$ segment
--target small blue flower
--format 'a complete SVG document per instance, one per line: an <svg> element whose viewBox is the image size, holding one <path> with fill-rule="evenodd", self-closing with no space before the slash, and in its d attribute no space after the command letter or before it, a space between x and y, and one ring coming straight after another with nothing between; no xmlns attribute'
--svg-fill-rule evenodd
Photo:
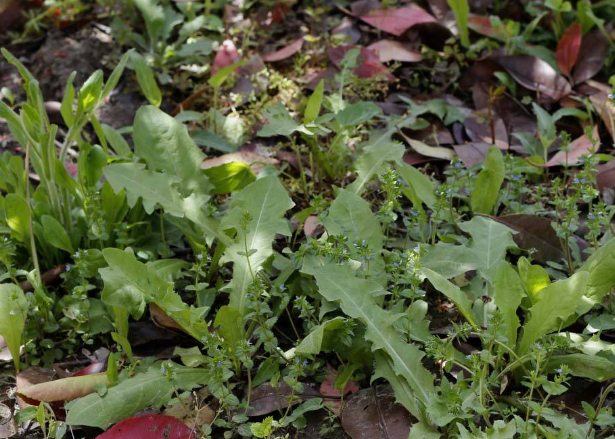
<svg viewBox="0 0 615 439"><path fill-rule="evenodd" d="M586 179L583 177L579 179L579 182L582 183L586 183Z"/></svg>
<svg viewBox="0 0 615 439"><path fill-rule="evenodd" d="M410 211L410 214L415 217L419 215L419 212L418 211L413 209L413 210Z"/></svg>
<svg viewBox="0 0 615 439"><path fill-rule="evenodd" d="M536 347L537 350L542 350L543 346L541 344L537 344Z"/></svg>
<svg viewBox="0 0 615 439"><path fill-rule="evenodd" d="M420 246L416 245L418 246L414 247L413 251L415 252L419 252L420 250Z"/></svg>
<svg viewBox="0 0 615 439"><path fill-rule="evenodd" d="M280 284L278 287L279 290L281 291L285 291L286 289L286 288L284 284Z"/></svg>
<svg viewBox="0 0 615 439"><path fill-rule="evenodd" d="M472 358L472 356L473 355L470 354L466 355L466 359L468 359L468 360Z"/></svg>
<svg viewBox="0 0 615 439"><path fill-rule="evenodd" d="M574 230L574 226L572 225L568 225L567 228L568 231L573 232Z"/></svg>
<svg viewBox="0 0 615 439"><path fill-rule="evenodd" d="M200 260L202 260L204 256L203 255L202 253L201 253L197 255L197 259Z"/></svg>
<svg viewBox="0 0 615 439"><path fill-rule="evenodd" d="M300 361L300 357L299 359L298 357L294 359L295 364L299 364L301 360Z"/></svg>
<svg viewBox="0 0 615 439"><path fill-rule="evenodd" d="M371 261L372 257L371 255L367 255L366 254L365 259L369 261L370 259Z"/></svg>
<svg viewBox="0 0 615 439"><path fill-rule="evenodd" d="M563 372L563 369L560 367L555 371L560 374Z"/></svg>
<svg viewBox="0 0 615 439"><path fill-rule="evenodd" d="M71 270L71 265L69 264L67 264L65 268L65 271L68 272Z"/></svg>
<svg viewBox="0 0 615 439"><path fill-rule="evenodd" d="M596 215L592 213L589 213L588 215L588 219L592 220L596 219Z"/></svg>
<svg viewBox="0 0 615 439"><path fill-rule="evenodd" d="M520 175L516 174L512 176L512 180L515 181L519 181L521 177Z"/></svg>
<svg viewBox="0 0 615 439"><path fill-rule="evenodd" d="M615 95L614 93L610 93L608 96L609 99L615 99Z"/></svg>
<svg viewBox="0 0 615 439"><path fill-rule="evenodd" d="M160 371L163 375L164 374L166 373L166 369L164 365L162 365L160 369Z"/></svg>
<svg viewBox="0 0 615 439"><path fill-rule="evenodd" d="M451 189L447 189L446 192L447 195L449 195L453 192L452 191Z"/></svg>
<svg viewBox="0 0 615 439"><path fill-rule="evenodd" d="M218 368L222 368L223 367L223 363L220 361L216 363L216 367Z"/></svg>
<svg viewBox="0 0 615 439"><path fill-rule="evenodd" d="M573 184L577 184L579 183L579 179L575 177L573 180Z"/></svg>
<svg viewBox="0 0 615 439"><path fill-rule="evenodd" d="M302 364L304 366L302 367L307 367L309 363L307 360L304 360Z"/></svg>
<svg viewBox="0 0 615 439"><path fill-rule="evenodd" d="M397 268L401 265L397 262L394 262L393 265L396 269Z"/></svg>
<svg viewBox="0 0 615 439"><path fill-rule="evenodd" d="M77 251L76 253L75 251L74 258L76 259L80 257L81 255L79 251Z"/></svg>
<svg viewBox="0 0 615 439"><path fill-rule="evenodd" d="M361 246L365 247L367 244L366 240L364 238L361 243Z"/></svg>
<svg viewBox="0 0 615 439"><path fill-rule="evenodd" d="M463 167L463 163L461 161L457 161L456 163L455 161L455 167L457 168L461 168Z"/></svg>

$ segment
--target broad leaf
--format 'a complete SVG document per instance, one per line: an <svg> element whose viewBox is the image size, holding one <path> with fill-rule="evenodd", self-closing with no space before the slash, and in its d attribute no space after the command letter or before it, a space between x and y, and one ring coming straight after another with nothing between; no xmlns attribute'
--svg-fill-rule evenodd
<svg viewBox="0 0 615 439"><path fill-rule="evenodd" d="M381 144L370 145L358 159L354 166L358 173L358 178L346 189L360 195L365 189L367 183L377 174L383 171L389 162L401 163L405 148L400 143L379 143Z"/></svg>
<svg viewBox="0 0 615 439"><path fill-rule="evenodd" d="M289 136L296 131L299 131L311 135L313 134L302 125L297 123L290 114L288 110L282 103L278 102L277 105L271 105L263 111L263 112L269 123L258 132L258 136L265 137L269 137L278 135Z"/></svg>
<svg viewBox="0 0 615 439"><path fill-rule="evenodd" d="M586 288L589 278L589 273L581 271L576 273L568 279L559 281L550 285L541 291L541 300L529 310L530 317L523 326L523 334L518 346L517 352L519 356L524 355L534 343L543 336L551 332L561 329L564 324L564 321L574 314Z"/></svg>
<svg viewBox="0 0 615 439"><path fill-rule="evenodd" d="M600 302L604 297L612 289L615 284L615 239L611 239L590 256L579 270L589 272L589 277L585 294L589 299L595 302Z"/></svg>
<svg viewBox="0 0 615 439"><path fill-rule="evenodd" d="M108 389L104 396L94 393L79 399L69 405L66 420L67 425L83 425L96 427L104 429L147 408L158 408L169 401L177 389L184 390L190 390L207 381L209 374L204 368L194 369L167 362L154 365L148 371L126 379L115 386ZM162 369L163 365L167 369L171 364L173 380L168 379L167 372Z"/></svg>
<svg viewBox="0 0 615 439"><path fill-rule="evenodd" d="M569 366L571 375L579 377L587 378L594 381L606 381L615 378L615 363L611 360L607 358L598 356L594 356L578 353L579 354L556 355L549 357L545 368L550 372L554 372L563 365Z"/></svg>
<svg viewBox="0 0 615 439"><path fill-rule="evenodd" d="M45 239L48 243L57 248L72 253L74 250L69 235L61 224L56 219L49 215L43 215L41 218L41 222L43 227L43 231Z"/></svg>
<svg viewBox="0 0 615 439"><path fill-rule="evenodd" d="M235 193L229 205L229 211L223 220L221 226L221 230L235 229L237 233L233 242L224 253L220 263L233 262L233 277L231 281L225 288L230 291L230 306L234 308L243 314L245 310L248 287L254 282L253 276L257 275L267 258L273 254L272 244L276 234L290 235L288 223L284 218L285 212L291 208L294 204L284 188L276 177L270 176L258 180L252 183L239 192ZM244 219L248 219L245 230L240 226Z"/></svg>
<svg viewBox="0 0 615 439"><path fill-rule="evenodd" d="M493 145L488 152L482 169L475 184L471 197L470 202L472 210L475 214L478 213L489 214L493 211L499 196L501 186L503 182L505 173L503 156L500 150Z"/></svg>
<svg viewBox="0 0 615 439"><path fill-rule="evenodd" d="M103 173L117 194L124 189L126 190L127 200L129 206L134 207L139 199L141 199L146 212L150 214L159 206L163 208L165 212L178 217L183 216L182 201L178 192L173 185L179 181L173 175L155 172L145 169L145 165L137 163L122 163L105 166Z"/></svg>
<svg viewBox="0 0 615 439"><path fill-rule="evenodd" d="M426 267L449 279L472 270L483 267L481 262L477 257L475 250L464 246L440 242L435 245L428 248L421 260L422 266Z"/></svg>
<svg viewBox="0 0 615 439"><path fill-rule="evenodd" d="M365 122L377 116L382 114L382 109L372 102L367 102L363 101L348 105L345 108L335 115L335 119L343 126L352 127Z"/></svg>
<svg viewBox="0 0 615 439"><path fill-rule="evenodd" d="M498 268L495 275L493 300L496 305L502 314L502 330L507 338L510 346L515 346L517 338L517 332L520 325L519 319L517 315L517 310L525 293L523 284L519 276L509 263L502 263Z"/></svg>
<svg viewBox="0 0 615 439"><path fill-rule="evenodd" d="M397 170L399 174L414 191L421 200L426 205L431 208L436 204L436 197L434 193L434 186L427 176L426 176L414 167L405 163L402 163L397 165Z"/></svg>
<svg viewBox="0 0 615 439"><path fill-rule="evenodd" d="M197 191L203 193L207 193L210 187L207 177L201 172L201 164L206 157L196 145L190 136L185 125L153 106L147 106L139 109L135 118L133 135L135 146L135 154L145 160L150 170L161 171L181 179L181 186L188 192Z"/></svg>
<svg viewBox="0 0 615 439"><path fill-rule="evenodd" d="M256 180L256 176L252 172L248 164L239 161L235 161L203 170L204 174L206 174L214 188L210 192L211 195L224 194L234 192L242 189L249 184Z"/></svg>
<svg viewBox="0 0 615 439"><path fill-rule="evenodd" d="M476 216L471 220L460 224L459 227L465 232L472 236L472 242L470 248L474 250L476 259L481 265L479 272L487 280L492 281L493 277L493 272L505 257L506 250L510 248L517 248L512 236L514 231L506 226L499 223L489 218L480 216Z"/></svg>
<svg viewBox="0 0 615 439"><path fill-rule="evenodd" d="M295 353L301 355L316 355L323 351L329 351L336 347L326 341L333 336L338 329L343 326L345 320L341 317L336 317L317 326L307 335L295 349Z"/></svg>
<svg viewBox="0 0 615 439"><path fill-rule="evenodd" d="M19 363L21 340L24 329L28 311L29 303L24 294L23 290L19 287L13 284L0 284L0 334L4 339L8 347L14 362L16 370L19 372Z"/></svg>

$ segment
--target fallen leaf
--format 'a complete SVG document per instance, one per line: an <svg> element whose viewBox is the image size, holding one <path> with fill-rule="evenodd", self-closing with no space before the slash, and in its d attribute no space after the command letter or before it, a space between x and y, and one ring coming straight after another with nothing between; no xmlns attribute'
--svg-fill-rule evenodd
<svg viewBox="0 0 615 439"><path fill-rule="evenodd" d="M379 9L381 8L381 4L379 0L359 0L351 3L350 6L352 14L356 16L365 15L369 13L373 10Z"/></svg>
<svg viewBox="0 0 615 439"><path fill-rule="evenodd" d="M368 49L376 53L380 62L388 62L392 61L407 62L418 62L422 60L422 56L420 52L408 50L401 42L386 39L384 40L380 40L366 47Z"/></svg>
<svg viewBox="0 0 615 439"><path fill-rule="evenodd" d="M601 69L604 64L608 51L609 45L609 41L600 29L596 28L584 37L583 37L576 65L573 72L573 80L575 84L582 83L595 76Z"/></svg>
<svg viewBox="0 0 615 439"><path fill-rule="evenodd" d="M30 404L34 401L40 402L70 401L85 396L96 391L96 386L108 384L108 379L106 373L100 373L98 374L70 377L57 380L44 382L23 388L18 389L17 395Z"/></svg>
<svg viewBox="0 0 615 439"><path fill-rule="evenodd" d="M349 398L344 406L341 416L342 420L342 426L347 434L353 439L407 439L409 435L414 420L404 407L396 403L394 393L391 387L386 384L361 390Z"/></svg>
<svg viewBox="0 0 615 439"><path fill-rule="evenodd" d="M577 60L577 59L581 45L582 35L582 26L578 23L574 23L568 27L562 36L558 44L556 51L556 58L558 67L564 75L569 76Z"/></svg>
<svg viewBox="0 0 615 439"><path fill-rule="evenodd" d="M513 237L516 243L521 249L528 250L534 248L538 251L532 254L533 258L542 263L546 263L550 261L560 262L565 256L561 244L554 229L552 228L550 218L527 214L514 214L498 217L494 217L495 220L509 227L517 232Z"/></svg>
<svg viewBox="0 0 615 439"><path fill-rule="evenodd" d="M571 85L564 77L560 75L546 62L532 55L515 55L513 56L499 56L495 58L501 65L519 84L528 89L536 91L556 101L567 95L571 92Z"/></svg>
<svg viewBox="0 0 615 439"><path fill-rule="evenodd" d="M233 64L239 60L239 55L234 43L230 40L225 40L221 45L216 54L212 64L211 74L213 75L222 68Z"/></svg>
<svg viewBox="0 0 615 439"><path fill-rule="evenodd" d="M319 393L307 385L303 384L303 391L300 395L293 392L292 388L285 383L278 383L277 388L272 387L270 383L266 382L252 390L250 404L252 408L245 413L251 417L256 416L260 416L298 404L303 401L315 397L320 396Z"/></svg>
<svg viewBox="0 0 615 439"><path fill-rule="evenodd" d="M164 310L154 303L149 303L149 309L150 315L154 323L162 328L181 332L185 332L184 328L176 322L164 312Z"/></svg>
<svg viewBox="0 0 615 439"><path fill-rule="evenodd" d="M411 152L412 153L407 153L403 155L403 159L404 163L411 165L415 166L413 165L421 164L433 161L439 160L439 159L431 157L424 156L420 154Z"/></svg>
<svg viewBox="0 0 615 439"><path fill-rule="evenodd" d="M0 403L0 438L8 438L17 437L18 431L16 421L13 415L13 410L8 406L4 404Z"/></svg>
<svg viewBox="0 0 615 439"><path fill-rule="evenodd" d="M240 151L204 160L201 165L201 169L208 169L229 163L239 161L251 166L251 171L257 175L260 173L264 166L269 165L275 166L279 164L279 160L271 157L261 155L250 151L240 150Z"/></svg>
<svg viewBox="0 0 615 439"><path fill-rule="evenodd" d="M110 428L109 430L97 437L97 439L125 439L129 438L166 439L192 439L197 437L195 431L176 418L171 416L161 415L143 415L128 418Z"/></svg>
<svg viewBox="0 0 615 439"><path fill-rule="evenodd" d="M323 397L333 397L337 398L350 393L355 394L361 389L356 383L350 381L346 383L343 392L335 388L334 384L339 374L336 369L327 364L328 372L320 387L320 392ZM328 400L326 403L335 413L339 415L342 407L341 400Z"/></svg>
<svg viewBox="0 0 615 439"><path fill-rule="evenodd" d="M370 11L369 14L358 16L361 20L379 29L397 36L401 36L406 30L415 25L421 23L436 22L437 20L429 13L414 3L408 5L400 8L389 8Z"/></svg>
<svg viewBox="0 0 615 439"><path fill-rule="evenodd" d="M615 106L612 101L608 96L612 89L607 85L589 79L586 83L598 92L589 95L590 101L598 114L599 114L611 136L611 137L615 142L615 124L614 120L615 116Z"/></svg>
<svg viewBox="0 0 615 439"><path fill-rule="evenodd" d="M300 51L303 45L304 39L302 36L290 44L274 52L264 54L262 57L263 61L268 62L275 62L287 59L294 55L296 53Z"/></svg>
<svg viewBox="0 0 615 439"><path fill-rule="evenodd" d="M16 392L19 396L21 390L38 384L47 382L53 379L56 373L52 370L42 368L40 367L34 366L26 369L17 374L16 379ZM18 397L17 401L21 409L23 409L31 405L31 404Z"/></svg>
<svg viewBox="0 0 615 439"><path fill-rule="evenodd" d="M195 402L194 392L186 398L164 410L164 415L172 416L184 422L189 428L200 430L201 426L211 424L215 418L216 414L212 408L203 402L211 395L205 387L196 392L198 402Z"/></svg>
<svg viewBox="0 0 615 439"><path fill-rule="evenodd" d="M491 124L488 118L488 114L487 110L475 111L468 117L465 119L464 124L468 137L474 142L482 142L491 144L493 139L491 129ZM507 150L509 147L509 140L507 130L503 120L496 114L492 112L492 119L494 128L495 140L495 145L502 150Z"/></svg>
<svg viewBox="0 0 615 439"><path fill-rule="evenodd" d="M601 194L605 188L615 188L615 160L612 160L607 163L598 165L596 166L597 172L596 177L598 189Z"/></svg>
<svg viewBox="0 0 615 439"><path fill-rule="evenodd" d="M389 73L387 67L380 62L376 53L370 50L365 47L361 47L358 62L358 66L354 69L354 73L360 78L369 78L380 75L384 76L387 80L393 80L395 79L393 75ZM328 53L331 60L338 69L341 69L341 63L346 53L356 46L344 45L346 46L340 46L329 49Z"/></svg>
<svg viewBox="0 0 615 439"><path fill-rule="evenodd" d="M489 143L479 142L471 142L465 144L452 146L456 153L465 165L465 166L469 168L479 164L483 163L485 158L488 151L491 146Z"/></svg>
<svg viewBox="0 0 615 439"><path fill-rule="evenodd" d="M549 167L564 165L576 165L578 162L580 157L588 154L595 148L596 152L600 147L600 145L594 146L588 138L584 134L570 143L569 147L570 151L566 152L561 150L556 153L544 166ZM594 138L599 139L597 126L595 126L592 135Z"/></svg>
<svg viewBox="0 0 615 439"><path fill-rule="evenodd" d="M324 226L318 222L318 215L311 215L306 218L304 225L304 231L307 236L314 238L318 237L324 233Z"/></svg>

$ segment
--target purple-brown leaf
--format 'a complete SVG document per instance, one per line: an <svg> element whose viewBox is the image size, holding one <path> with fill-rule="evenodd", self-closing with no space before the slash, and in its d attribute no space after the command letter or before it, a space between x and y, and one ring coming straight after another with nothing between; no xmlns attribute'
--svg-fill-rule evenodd
<svg viewBox="0 0 615 439"><path fill-rule="evenodd" d="M360 19L374 27L397 36L401 36L406 30L415 25L421 23L434 22L438 21L433 16L416 4L412 3L404 7L398 8L389 8L372 11L368 14L359 16Z"/></svg>
<svg viewBox="0 0 615 439"><path fill-rule="evenodd" d="M558 67L564 75L569 76L577 60L577 59L581 45L582 35L582 29L580 23L574 23L569 26L562 36L558 44L556 51L556 58Z"/></svg>
<svg viewBox="0 0 615 439"><path fill-rule="evenodd" d="M292 56L301 50L304 40L303 36L288 45L276 51L262 55L263 61L268 62L275 62L284 60Z"/></svg>
<svg viewBox="0 0 615 439"><path fill-rule="evenodd" d="M582 41L578 58L572 75L574 83L577 84L584 82L593 77L601 70L606 58L609 46L609 42L607 38L598 27L584 37Z"/></svg>

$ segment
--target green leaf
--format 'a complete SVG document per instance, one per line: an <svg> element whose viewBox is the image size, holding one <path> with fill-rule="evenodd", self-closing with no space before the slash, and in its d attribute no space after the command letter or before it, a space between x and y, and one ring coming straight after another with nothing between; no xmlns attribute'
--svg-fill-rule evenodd
<svg viewBox="0 0 615 439"><path fill-rule="evenodd" d="M492 146L488 152L482 169L475 184L471 197L470 202L472 210L475 213L491 214L498 200L500 189L504 179L505 168L502 154L497 147Z"/></svg>
<svg viewBox="0 0 615 439"><path fill-rule="evenodd" d="M252 172L249 165L243 162L235 161L204 170L205 175L208 177L210 182L214 187L210 192L211 195L224 194L234 192L242 189L257 179Z"/></svg>
<svg viewBox="0 0 615 439"><path fill-rule="evenodd" d="M607 358L598 356L594 356L578 353L579 354L556 355L549 357L546 366L547 371L552 373L563 365L570 367L570 373L574 376L586 378L596 381L606 381L615 378L615 362Z"/></svg>
<svg viewBox="0 0 615 439"><path fill-rule="evenodd" d="M535 103L532 103L534 111L537 117L539 134L540 136L540 141L543 147L541 157L546 160L547 150L550 145L554 142L557 136L555 122L550 114L541 107Z"/></svg>
<svg viewBox="0 0 615 439"><path fill-rule="evenodd" d="M75 89L73 83L75 77L77 72L72 72L67 81L64 94L61 105L60 111L64 121L69 128L73 126L74 122L73 104L75 97Z"/></svg>
<svg viewBox="0 0 615 439"><path fill-rule="evenodd" d="M430 146L423 142L410 138L405 135L400 130L400 134L416 152L425 156L437 158L445 160L451 160L455 157L455 153L453 149L437 146Z"/></svg>
<svg viewBox="0 0 615 439"><path fill-rule="evenodd" d="M490 218L479 216L475 216L472 220L460 224L459 228L472 236L472 243L470 247L475 253L476 261L481 264L480 273L487 280L492 281L494 271L504 259L508 249L517 247L512 237L515 232L508 227Z"/></svg>
<svg viewBox="0 0 615 439"><path fill-rule="evenodd" d="M55 247L70 253L74 251L69 235L61 224L54 218L49 215L42 215L41 221L43 228L45 240L50 244Z"/></svg>
<svg viewBox="0 0 615 439"><path fill-rule="evenodd" d="M228 349L231 356L235 357L235 353L241 342L245 340L245 325L242 314L235 309L229 306L223 306L218 310L213 326L218 327L218 331Z"/></svg>
<svg viewBox="0 0 615 439"><path fill-rule="evenodd" d="M423 203L431 208L436 204L436 197L434 193L434 187L430 179L414 167L403 162L398 164L396 169L402 178L414 191Z"/></svg>
<svg viewBox="0 0 615 439"><path fill-rule="evenodd" d="M304 118L303 123L306 124L313 122L319 115L323 99L324 91L324 80L321 79L318 84L316 88L308 100L304 114Z"/></svg>
<svg viewBox="0 0 615 439"><path fill-rule="evenodd" d="M270 137L280 135L285 136L289 136L296 131L304 132L309 135L313 134L302 125L297 123L290 114L287 108L281 103L279 102L275 105L269 105L263 112L269 123L258 132L258 136L263 137Z"/></svg>
<svg viewBox="0 0 615 439"><path fill-rule="evenodd" d="M133 154L128 143L120 133L112 127L103 123L101 126L105 136L112 148L118 156L127 158L131 158Z"/></svg>
<svg viewBox="0 0 615 439"><path fill-rule="evenodd" d="M140 11L145 22L147 31L150 41L150 47L154 47L161 35L161 33L165 23L165 12L163 7L159 5L159 0L134 0L134 3Z"/></svg>
<svg viewBox="0 0 615 439"><path fill-rule="evenodd" d="M190 135L194 141L197 145L206 147L214 149L219 151L226 152L234 152L238 150L238 146L231 143L223 137L221 135L215 134L205 130L194 130L190 131Z"/></svg>
<svg viewBox="0 0 615 439"><path fill-rule="evenodd" d="M86 113L92 111L100 102L103 84L103 74L102 70L97 70L88 78L81 88L78 95L78 113L84 112Z"/></svg>
<svg viewBox="0 0 615 439"><path fill-rule="evenodd" d="M382 114L382 109L375 104L376 103L363 101L348 105L345 108L335 115L335 119L343 126L352 127L350 126L355 126L370 120L375 117Z"/></svg>
<svg viewBox="0 0 615 439"><path fill-rule="evenodd" d="M397 402L403 406L411 413L415 414L421 412L417 401L413 391L405 380L397 375L394 371L394 366L393 362L389 356L383 352L379 351L374 354L375 364L375 368L374 373L371 379L371 382L379 378L383 378L389 382L394 390L396 402Z"/></svg>
<svg viewBox="0 0 615 439"><path fill-rule="evenodd" d="M464 246L450 244L442 242L440 242L435 245L428 248L421 260L422 266L426 267L449 279L472 270L482 267L481 262L477 259L475 250Z"/></svg>
<svg viewBox="0 0 615 439"><path fill-rule="evenodd" d="M472 316L472 302L468 297L466 293L457 286L450 282L443 276L425 267L421 269L422 274L430 281L434 288L450 299L456 306L464 317L474 328L478 329L478 326Z"/></svg>
<svg viewBox="0 0 615 439"><path fill-rule="evenodd" d="M434 396L433 376L421 363L421 359L424 355L416 345L405 343L398 334L393 325L398 316L392 314L384 310L375 304L374 297L384 294L381 285L371 280L356 277L348 265L338 266L330 264L322 267L304 267L304 272L314 275L321 295L329 301L339 302L342 310L347 315L361 321L366 325L366 339L372 342L372 350L383 350L392 358L394 372L406 380L413 392L416 398L425 404Z"/></svg>
<svg viewBox="0 0 615 439"><path fill-rule="evenodd" d="M155 78L154 73L150 66L146 62L144 58L137 52L133 52L131 57L136 73L138 83L143 94L150 103L156 107L159 107L162 101L162 95Z"/></svg>
<svg viewBox="0 0 615 439"><path fill-rule="evenodd" d="M272 432L273 417L271 416L265 418L262 422L252 423L250 426L250 430L255 437L260 438L269 438Z"/></svg>
<svg viewBox="0 0 615 439"><path fill-rule="evenodd" d="M116 66L107 80L102 91L101 95L101 99L105 99L113 90L117 85L120 79L126 65L134 49L131 49L124 54Z"/></svg>
<svg viewBox="0 0 615 439"><path fill-rule="evenodd" d="M597 303L601 301L611 290L615 283L615 238L611 238L607 243L602 246L590 256L580 269L580 271L586 271L590 274L585 295L591 300Z"/></svg>
<svg viewBox="0 0 615 439"><path fill-rule="evenodd" d="M227 230L233 228L237 231L233 244L228 247L221 259L221 263L233 262L233 277L231 281L225 288L230 291L230 306L236 309L242 314L245 310L247 289L254 281L253 277L261 270L263 264L273 253L272 243L276 234L290 235L288 223L284 216L286 211L295 205L277 178L273 176L268 176L257 180L233 195L229 207L229 211L221 223L221 230ZM247 213L251 219L247 224L247 230L243 230L240 226L241 218ZM247 256L246 252L253 253Z"/></svg>
<svg viewBox="0 0 615 439"><path fill-rule="evenodd" d="M173 291L173 283L161 279L155 272L155 267L149 267L137 260L133 253L113 248L103 249L103 255L110 267L99 270L105 285L102 295L102 301L108 305L126 309L136 319L141 318L147 303L154 303L162 309L189 334L200 341L209 334L207 323L202 319L204 310L195 308L184 303L179 295Z"/></svg>
<svg viewBox="0 0 615 439"><path fill-rule="evenodd" d="M111 425L131 416L139 411L149 408L158 408L170 401L177 389L188 391L207 382L209 374L204 368L194 369L168 362L154 364L148 371L123 380L114 387L110 387L104 396L94 393L79 399L69 405L66 420L67 425L84 425L106 429ZM172 366L173 379L169 380L165 371L161 370L164 364L165 369Z"/></svg>
<svg viewBox="0 0 615 439"><path fill-rule="evenodd" d="M358 195L364 192L367 183L377 174L381 172L387 167L389 162L401 163L405 150L404 146L398 143L382 143L371 145L366 148L364 152L357 160L354 166L358 174L357 179L346 189Z"/></svg>
<svg viewBox="0 0 615 439"><path fill-rule="evenodd" d="M502 314L502 330L508 340L509 346L515 346L517 339L517 332L520 325L519 319L517 315L517 310L525 293L523 284L519 276L510 264L503 262L498 268L495 275L493 300L496 305Z"/></svg>
<svg viewBox="0 0 615 439"><path fill-rule="evenodd" d="M519 274L523 282L531 304L534 305L540 300L541 296L539 292L552 283L548 273L542 266L532 264L524 257L520 257L517 263ZM588 283L588 292L589 290L589 282Z"/></svg>
<svg viewBox="0 0 615 439"><path fill-rule="evenodd" d="M179 217L183 217L182 201L177 190L172 186L179 180L172 175L154 172L145 169L145 165L136 163L123 163L108 165L103 169L103 173L117 194L124 189L126 190L127 199L129 207L134 207L139 199L142 200L145 211L150 214L155 210L158 205L162 207L166 213Z"/></svg>
<svg viewBox="0 0 615 439"><path fill-rule="evenodd" d="M563 322L573 315L585 291L589 278L589 273L581 271L576 273L568 279L555 282L550 285L541 291L541 300L529 310L530 317L523 326L523 333L518 345L517 352L519 356L525 354L530 347L539 339L543 336L551 332L562 329Z"/></svg>
<svg viewBox="0 0 615 439"><path fill-rule="evenodd" d="M325 343L327 339L344 325L344 318L340 317L336 317L321 324L316 326L301 342L295 349L295 353L299 355L318 355L322 350L329 351L335 347Z"/></svg>
<svg viewBox="0 0 615 439"><path fill-rule="evenodd" d="M447 0L449 6L452 10L454 14L461 43L464 48L470 48L470 43L468 29L468 23L469 9L468 0Z"/></svg>
<svg viewBox="0 0 615 439"><path fill-rule="evenodd" d="M219 89L230 75L238 68L245 64L244 59L238 62L228 66L226 66L220 69L208 80L208 84L215 89Z"/></svg>
<svg viewBox="0 0 615 439"><path fill-rule="evenodd" d="M24 329L28 311L29 303L24 294L23 290L15 284L0 284L0 334L4 339L8 347L14 362L15 368L19 373L20 367L20 362L19 364L21 340Z"/></svg>
<svg viewBox="0 0 615 439"><path fill-rule="evenodd" d="M137 112L134 123L134 131L133 135L135 146L135 154L146 161L149 168L154 171L164 171L169 174L181 178L181 187L189 192L196 191L207 194L210 186L207 178L201 170L201 165L205 156L196 145L190 136L185 125L153 106L140 107Z"/></svg>
<svg viewBox="0 0 615 439"><path fill-rule="evenodd" d="M11 230L11 236L22 243L29 239L30 223L30 208L26 200L22 196L12 193L5 196L4 209L6 217L6 222Z"/></svg>

